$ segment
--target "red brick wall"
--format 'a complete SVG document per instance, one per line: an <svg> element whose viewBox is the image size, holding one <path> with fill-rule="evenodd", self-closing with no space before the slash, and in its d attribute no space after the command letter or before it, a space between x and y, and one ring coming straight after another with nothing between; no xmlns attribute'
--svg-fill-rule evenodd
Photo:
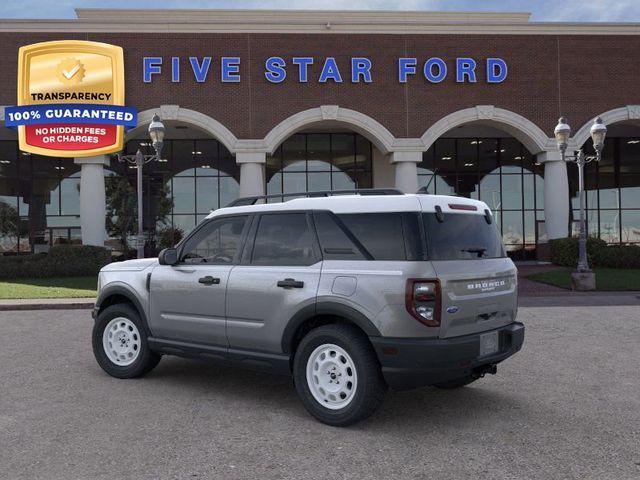
<svg viewBox="0 0 640 480"><path fill-rule="evenodd" d="M576 130L595 114L629 104L640 104L640 36L421 35L263 34L65 34L2 33L0 37L0 57L3 61L0 73L0 104L11 105L16 103L17 52L20 46L40 41L72 38L106 42L122 46L125 52L127 104L142 110L164 104L175 104L203 112L224 124L239 138L261 138L280 121L297 112L324 104L335 104L367 114L386 126L396 137L418 137L433 123L448 113L479 104L490 104L513 111L531 120L551 135L559 114L567 115ZM483 68L479 69L477 84L456 84L452 66L456 56L468 56L476 59L481 68L487 57L502 57L509 63L509 77L502 84L486 84ZM441 84L429 84L419 73L402 85L397 80L397 59L404 56L418 58L420 62L437 55L449 64L449 76ZM308 84L298 84L297 70L289 66L287 79L282 84L271 84L264 78L264 60L273 54L289 59L293 56L315 56ZM349 58L362 55L373 60L373 84L349 82ZM317 83L317 77L325 56L336 56L344 80L343 84ZM220 56L240 56L241 83L220 83ZM188 63L188 56L213 56L212 65L206 83L195 83ZM164 56L163 76L155 76L152 84L142 83L142 56ZM170 59L173 55L182 57L182 78L180 83L170 82Z"/></svg>

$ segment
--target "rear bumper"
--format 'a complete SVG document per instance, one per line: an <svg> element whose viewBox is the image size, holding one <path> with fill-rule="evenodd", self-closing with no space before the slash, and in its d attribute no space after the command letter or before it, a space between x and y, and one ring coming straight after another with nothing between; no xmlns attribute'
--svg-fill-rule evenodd
<svg viewBox="0 0 640 480"><path fill-rule="evenodd" d="M382 372L386 382L394 390L404 390L424 386L468 376L479 370L484 366L499 363L519 351L523 345L525 326L521 323L515 322L497 329L499 333L499 349L496 354L479 358L480 338L480 333L445 339L418 339L371 337L370 338L382 367Z"/></svg>

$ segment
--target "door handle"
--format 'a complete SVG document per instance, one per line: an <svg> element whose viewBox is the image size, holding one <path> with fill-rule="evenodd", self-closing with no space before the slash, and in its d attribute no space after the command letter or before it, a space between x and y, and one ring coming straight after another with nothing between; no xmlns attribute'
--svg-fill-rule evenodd
<svg viewBox="0 0 640 480"><path fill-rule="evenodd" d="M304 282L302 281L298 281L294 279L290 278L286 278L286 279L276 282L278 287L287 288L303 288L304 286Z"/></svg>
<svg viewBox="0 0 640 480"><path fill-rule="evenodd" d="M220 282L220 278L215 278L211 276L204 276L206 277L199 278L198 282L205 285L219 284Z"/></svg>

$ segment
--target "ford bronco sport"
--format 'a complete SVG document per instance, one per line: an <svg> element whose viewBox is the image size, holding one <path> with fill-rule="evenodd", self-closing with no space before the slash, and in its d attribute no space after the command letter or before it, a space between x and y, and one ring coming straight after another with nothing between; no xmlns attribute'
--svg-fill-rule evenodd
<svg viewBox="0 0 640 480"><path fill-rule="evenodd" d="M96 360L107 373L118 378L138 377L151 371L165 354L218 361L260 370L292 375L298 393L308 412L322 422L341 427L369 417L380 405L387 389L407 389L430 385L447 389L461 387L496 372L496 365L522 348L525 326L517 321L517 279L515 266L505 253L493 216L485 203L465 198L370 190L350 192L317 192L274 204L268 196L238 199L228 207L215 210L175 247L161 251L158 259L144 259L113 263L100 270L92 342Z"/></svg>

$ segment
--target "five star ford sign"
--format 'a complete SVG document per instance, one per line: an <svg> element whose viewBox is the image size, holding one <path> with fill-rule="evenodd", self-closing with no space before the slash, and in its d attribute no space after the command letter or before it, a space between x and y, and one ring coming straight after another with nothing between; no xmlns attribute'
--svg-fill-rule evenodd
<svg viewBox="0 0 640 480"><path fill-rule="evenodd" d="M135 127L137 123L137 114L134 108L124 106L124 65L122 48L104 43L74 40L38 43L20 48L18 70L18 106L5 108L6 126L19 128L19 146L22 151L44 155L63 157L85 157L122 151L125 127Z"/></svg>

